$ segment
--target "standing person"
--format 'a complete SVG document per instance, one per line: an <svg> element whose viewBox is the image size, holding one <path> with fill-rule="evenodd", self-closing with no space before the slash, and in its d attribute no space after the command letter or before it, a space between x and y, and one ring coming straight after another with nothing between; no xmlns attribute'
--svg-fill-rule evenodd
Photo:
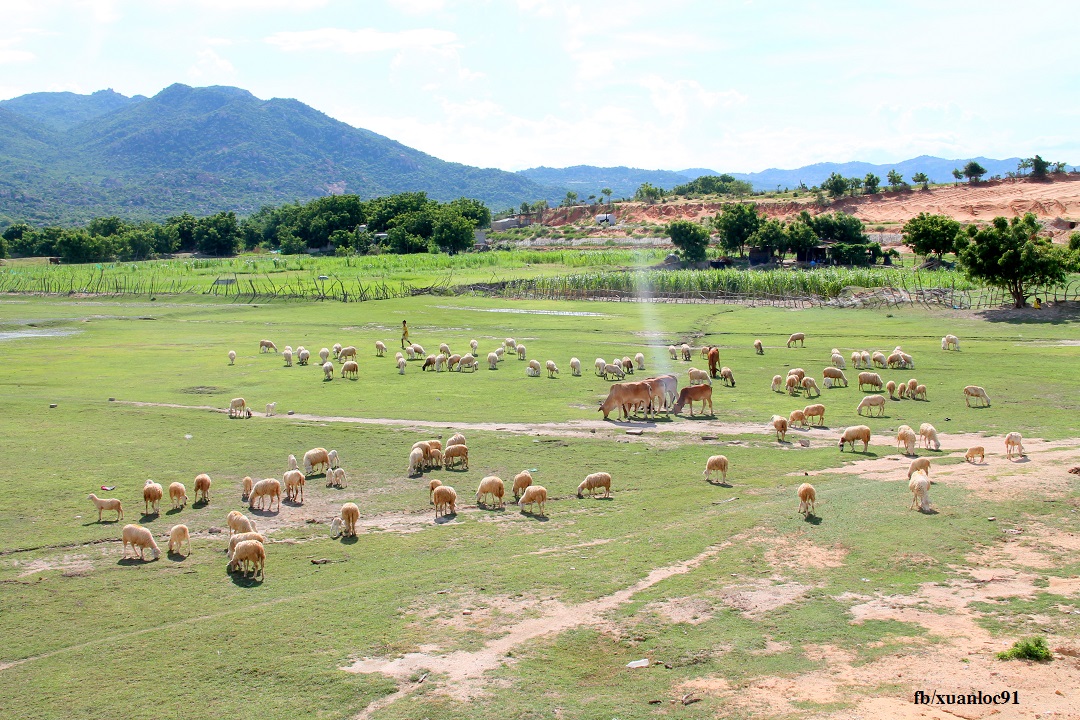
<svg viewBox="0 0 1080 720"><path fill-rule="evenodd" d="M406 345L409 341L409 331L407 325L407 323L404 319L402 322L402 330L401 347L404 349Z"/></svg>

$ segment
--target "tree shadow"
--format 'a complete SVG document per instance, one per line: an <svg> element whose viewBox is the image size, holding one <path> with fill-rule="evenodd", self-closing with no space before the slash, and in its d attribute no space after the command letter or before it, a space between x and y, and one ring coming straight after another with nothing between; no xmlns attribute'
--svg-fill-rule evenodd
<svg viewBox="0 0 1080 720"><path fill-rule="evenodd" d="M990 322L1005 323L1015 325L1059 325L1074 322L1080 318L1080 301L1058 301L1045 303L1042 309L1003 307L976 312L974 316Z"/></svg>

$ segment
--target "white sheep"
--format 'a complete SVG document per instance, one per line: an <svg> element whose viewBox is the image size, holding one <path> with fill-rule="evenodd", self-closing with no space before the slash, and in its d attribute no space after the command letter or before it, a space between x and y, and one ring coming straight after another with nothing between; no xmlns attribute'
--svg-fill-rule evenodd
<svg viewBox="0 0 1080 720"><path fill-rule="evenodd" d="M763 345L760 339L754 339L753 346L757 355L764 355Z"/></svg>
<svg viewBox="0 0 1080 720"><path fill-rule="evenodd" d="M874 408L880 408L879 417L884 415L886 399L881 395L870 395L863 398L857 406L857 414L861 415L861 410L865 408L869 410L868 414L872 416Z"/></svg>
<svg viewBox="0 0 1080 720"><path fill-rule="evenodd" d="M447 440L446 446L447 448L454 445L466 445L466 439L464 435L460 433L456 433Z"/></svg>
<svg viewBox="0 0 1080 720"><path fill-rule="evenodd" d="M159 514L159 503L163 496L163 489L161 485L149 479L144 483L143 493L145 508L144 514L149 515L152 507L154 514Z"/></svg>
<svg viewBox="0 0 1080 720"><path fill-rule="evenodd" d="M799 392L801 387L800 378L796 375L789 374L787 377L785 382L788 393L792 395L797 395Z"/></svg>
<svg viewBox="0 0 1080 720"><path fill-rule="evenodd" d="M485 476L480 483L476 495L476 501L478 505L482 504L483 499L490 494L492 501L488 507L492 507L496 505L500 507L505 508L504 496L505 490L504 482L497 476Z"/></svg>
<svg viewBox="0 0 1080 720"><path fill-rule="evenodd" d="M270 417L275 414L276 406L276 400L275 402L267 403L266 406L266 417Z"/></svg>
<svg viewBox="0 0 1080 720"><path fill-rule="evenodd" d="M787 343L787 347L790 348L795 344L793 343L799 342L802 347L805 347L805 334L800 332L790 335L789 339Z"/></svg>
<svg viewBox="0 0 1080 720"><path fill-rule="evenodd" d="M956 335L948 334L941 339L941 344L942 350L947 350L951 347L957 351L960 351L959 343L959 339Z"/></svg>
<svg viewBox="0 0 1080 720"><path fill-rule="evenodd" d="M774 392L782 392L784 384L784 378L780 375L774 375L772 382L771 389Z"/></svg>
<svg viewBox="0 0 1080 720"><path fill-rule="evenodd" d="M257 541L265 545L267 541L266 537L260 533L256 532L241 532L230 536L229 545L226 551L228 559L231 561L236 547L240 542L251 540Z"/></svg>
<svg viewBox="0 0 1080 720"><path fill-rule="evenodd" d="M861 365L862 369L869 369L871 365L871 359L872 361L871 353L867 351L862 351L860 355Z"/></svg>
<svg viewBox="0 0 1080 720"><path fill-rule="evenodd" d="M674 345L669 345L668 350L671 360L678 360L678 348Z"/></svg>
<svg viewBox="0 0 1080 720"><path fill-rule="evenodd" d="M297 362L299 365L304 366L308 365L310 358L310 352L306 349L301 347L296 351Z"/></svg>
<svg viewBox="0 0 1080 720"><path fill-rule="evenodd" d="M405 347L404 349L407 356L408 360L413 360L416 358L416 354L410 345Z"/></svg>
<svg viewBox="0 0 1080 720"><path fill-rule="evenodd" d="M231 365L235 364L236 355L235 351L230 350L228 353L229 363Z"/></svg>
<svg viewBox="0 0 1080 720"><path fill-rule="evenodd" d="M237 533L246 532L257 532L258 530L255 521L247 517L238 511L234 510L229 512L226 519L230 532L230 536Z"/></svg>
<svg viewBox="0 0 1080 720"><path fill-rule="evenodd" d="M861 372L858 377L859 389L863 390L864 385L878 390L882 390L883 386L882 380L879 374L874 372Z"/></svg>
<svg viewBox="0 0 1080 720"><path fill-rule="evenodd" d="M526 369L526 374L531 377L539 377L541 373L541 367L538 360L533 359L529 361L529 365Z"/></svg>
<svg viewBox="0 0 1080 720"><path fill-rule="evenodd" d="M829 389L833 388L833 384L834 382L833 378L827 377L823 379L823 386L825 389Z"/></svg>
<svg viewBox="0 0 1080 720"><path fill-rule="evenodd" d="M707 481L711 481L711 476L713 472L717 472L721 473L721 483L726 484L726 474L728 470L729 463L727 457L723 455L715 455L708 458L705 471L703 473L703 478Z"/></svg>
<svg viewBox="0 0 1080 720"><path fill-rule="evenodd" d="M603 376L606 378L612 376L621 380L625 378L625 373L620 364L609 363L604 366Z"/></svg>
<svg viewBox="0 0 1080 720"><path fill-rule="evenodd" d="M600 377L604 376L606 367L608 363L604 358L597 357L594 362L595 374Z"/></svg>
<svg viewBox="0 0 1080 720"><path fill-rule="evenodd" d="M286 367L292 367L293 361L293 354L290 349L286 348L282 354L283 360Z"/></svg>
<svg viewBox="0 0 1080 720"><path fill-rule="evenodd" d="M864 444L863 452L867 451L871 435L869 426L860 425L846 428L839 441L839 447L843 453L845 443L850 443L852 451L854 453L856 441L860 441Z"/></svg>
<svg viewBox="0 0 1080 720"><path fill-rule="evenodd" d="M478 347L478 342L476 339L472 339L469 344L473 354L477 353Z"/></svg>
<svg viewBox="0 0 1080 720"><path fill-rule="evenodd" d="M691 361L691 349L689 345L684 342L681 347L681 353L683 361Z"/></svg>
<svg viewBox="0 0 1080 720"><path fill-rule="evenodd" d="M468 368L472 371L478 370L478 363L476 358L471 353L463 356L458 364L458 371L461 372Z"/></svg>
<svg viewBox="0 0 1080 720"><path fill-rule="evenodd" d="M711 379L707 371L691 367L687 372L689 379L689 385L702 384L706 384L711 385Z"/></svg>
<svg viewBox="0 0 1080 720"><path fill-rule="evenodd" d="M886 384L885 388L889 395L890 399L897 400L896 393L897 386L894 381L890 380ZM905 387L902 384L901 388ZM901 390L901 393L905 391ZM903 397L902 393L901 398Z"/></svg>
<svg viewBox="0 0 1080 720"><path fill-rule="evenodd" d="M399 374L404 376L406 367L406 360L402 358L398 360L397 365Z"/></svg>
<svg viewBox="0 0 1080 720"><path fill-rule="evenodd" d="M859 351L853 351L850 357L853 369L859 369L861 364L861 355Z"/></svg>
<svg viewBox="0 0 1080 720"><path fill-rule="evenodd" d="M247 540L237 544L234 549L230 566L234 571L243 565L244 579L248 578L248 565L252 567L252 578L258 578L261 573L263 581L265 581L265 552L264 545L256 540Z"/></svg>
<svg viewBox="0 0 1080 720"><path fill-rule="evenodd" d="M178 508L184 508L188 502L188 498L184 484L179 482L172 482L169 487L168 490L173 509Z"/></svg>
<svg viewBox="0 0 1080 720"><path fill-rule="evenodd" d="M253 479L249 476L245 476L242 481L242 501L247 501L250 496L251 492L253 488Z"/></svg>
<svg viewBox="0 0 1080 720"><path fill-rule="evenodd" d="M581 361L576 357L572 357L569 364L571 369L572 376L577 377L581 377Z"/></svg>
<svg viewBox="0 0 1080 720"><path fill-rule="evenodd" d="M922 423L919 430L919 434L923 441L925 447L929 449L932 442L935 450L940 450L940 441L938 440L936 428L930 423Z"/></svg>
<svg viewBox="0 0 1080 720"><path fill-rule="evenodd" d="M282 483L285 490L286 499L303 504L303 493L306 482L306 476L298 470L293 471L288 471L283 474Z"/></svg>
<svg viewBox="0 0 1080 720"><path fill-rule="evenodd" d="M408 475L418 475L422 474L425 460L425 454L422 449L414 447L410 452L408 462Z"/></svg>
<svg viewBox="0 0 1080 720"><path fill-rule="evenodd" d="M341 363L348 359L357 360L357 348L354 346L346 346L348 347L341 348L338 354L337 358Z"/></svg>
<svg viewBox="0 0 1080 720"><path fill-rule="evenodd" d="M990 402L985 390L982 387L970 385L964 388L963 392L967 406L971 408L970 400L973 398L981 399L988 408L990 406Z"/></svg>
<svg viewBox="0 0 1080 720"><path fill-rule="evenodd" d="M872 355L872 364L877 367L881 368L885 368L887 364L887 360L885 355L878 351L874 351Z"/></svg>
<svg viewBox="0 0 1080 720"><path fill-rule="evenodd" d="M122 505L120 500L107 498L98 498L95 494L91 493L87 498L97 507L99 514L99 523L102 522L102 511L107 510L112 510L117 512L116 522L122 520L124 516Z"/></svg>
<svg viewBox="0 0 1080 720"><path fill-rule="evenodd" d="M926 513L930 511L931 507L929 495L930 482L928 477L922 473L916 473L909 481L909 489L913 495L912 503L908 509L914 509L917 507L920 512Z"/></svg>
<svg viewBox="0 0 1080 720"><path fill-rule="evenodd" d="M797 495L800 501L798 512L807 516L814 515L816 500L816 490L810 483L802 483L797 490Z"/></svg>
<svg viewBox="0 0 1080 720"><path fill-rule="evenodd" d="M319 350L319 355L322 362L325 363L329 360L330 354L331 354L329 348L324 347Z"/></svg>
<svg viewBox="0 0 1080 720"><path fill-rule="evenodd" d="M504 347L511 351L515 350L517 343L515 339L509 337L504 339Z"/></svg>
<svg viewBox="0 0 1080 720"><path fill-rule="evenodd" d="M201 497L204 504L210 503L210 495L211 479L207 474L203 473L195 477L193 485L195 493L195 503L199 503Z"/></svg>
<svg viewBox="0 0 1080 720"><path fill-rule="evenodd" d="M337 468L327 472L327 487L331 487L344 488L348 487L348 481L346 473L343 468Z"/></svg>
<svg viewBox="0 0 1080 720"><path fill-rule="evenodd" d="M502 361L505 353L505 348L499 347L493 351L497 358L500 363Z"/></svg>
<svg viewBox="0 0 1080 720"><path fill-rule="evenodd" d="M841 369L846 369L846 362L843 356L839 353L835 353L831 355L831 360L834 366Z"/></svg>
<svg viewBox="0 0 1080 720"><path fill-rule="evenodd" d="M821 392L814 378L809 376L807 376L802 379L802 388L806 393L807 397L811 397L811 390L816 396L820 396Z"/></svg>
<svg viewBox="0 0 1080 720"><path fill-rule="evenodd" d="M979 463L984 462L985 458L985 451L983 446L974 446L969 448L965 455L965 461L975 464L975 457L979 456Z"/></svg>
<svg viewBox="0 0 1080 720"><path fill-rule="evenodd" d="M930 467L930 459L923 457L912 460L909 466L907 474L907 479L911 479L912 475L917 472L921 472L928 476Z"/></svg>
<svg viewBox="0 0 1080 720"><path fill-rule="evenodd" d="M513 491L515 502L518 501L525 489L531 486L533 482L533 478L528 470L524 470L516 475L513 482Z"/></svg>
<svg viewBox="0 0 1080 720"><path fill-rule="evenodd" d="M262 498L269 498L268 503L268 510L273 512L273 505L275 498L278 503L278 510L280 513L281 507L281 483L277 480L272 478L268 478L259 481L253 485L248 497L249 510L262 509ZM287 474L295 472L299 471L289 471ZM256 502L258 506L256 509Z"/></svg>
<svg viewBox="0 0 1080 720"><path fill-rule="evenodd" d="M774 415L771 420L771 424L776 434L776 437L779 442L784 442L789 426L787 418L785 418L779 415Z"/></svg>
<svg viewBox="0 0 1080 720"><path fill-rule="evenodd" d="M446 369L446 365L448 360L448 356L441 353L436 356L435 361L435 371L438 373L442 372Z"/></svg>
<svg viewBox="0 0 1080 720"><path fill-rule="evenodd" d="M439 347L439 353L447 356L447 357L451 355L450 349L447 343L441 343Z"/></svg>
<svg viewBox="0 0 1080 720"><path fill-rule="evenodd" d="M243 397L238 398L231 399L227 417L233 418L234 417L244 417L246 410L246 403Z"/></svg>
<svg viewBox="0 0 1080 720"><path fill-rule="evenodd" d="M639 352L635 354L634 359L638 370L645 370L644 357L643 353Z"/></svg>
<svg viewBox="0 0 1080 720"><path fill-rule="evenodd" d="M175 549L176 555L180 553L182 543L186 541L187 545L187 555L191 555L190 540L190 532L186 525L181 524L173 527L170 531L169 535L168 554L173 554Z"/></svg>
<svg viewBox="0 0 1080 720"><path fill-rule="evenodd" d="M456 515L456 510L457 492L451 487L446 485L442 485L435 488L432 496L435 512L436 519L441 515L452 514Z"/></svg>
<svg viewBox="0 0 1080 720"><path fill-rule="evenodd" d="M468 469L468 449L466 445L455 445L453 446L448 446L443 453L443 458L446 469L449 469L460 463L464 469Z"/></svg>
<svg viewBox="0 0 1080 720"><path fill-rule="evenodd" d="M332 380L334 377L334 373L335 369L333 363L327 361L322 367L324 374L324 380Z"/></svg>
<svg viewBox="0 0 1080 720"><path fill-rule="evenodd" d="M824 379L833 381L832 385L835 386L841 384L845 387L849 386L846 376L842 370L834 367L824 367L822 374Z"/></svg>
<svg viewBox="0 0 1080 720"><path fill-rule="evenodd" d="M918 385L917 379L910 379L906 384L905 391L909 399L916 400L916 392Z"/></svg>
<svg viewBox="0 0 1080 720"><path fill-rule="evenodd" d="M823 404L812 404L804 407L802 412L805 421L812 425L811 419L817 416L819 425L823 425L826 408Z"/></svg>
<svg viewBox="0 0 1080 720"><path fill-rule="evenodd" d="M802 379L806 376L805 370L801 368L793 368L788 371L787 376L796 376L801 383Z"/></svg>
<svg viewBox="0 0 1080 720"><path fill-rule="evenodd" d="M720 369L720 377L723 383L724 384L730 387L735 387L735 383L732 370L729 367L725 366ZM809 380L813 383L812 379Z"/></svg>
<svg viewBox="0 0 1080 720"><path fill-rule="evenodd" d="M260 340L260 353L268 352L272 350L273 352L277 353L277 348L275 344L269 340Z"/></svg>
<svg viewBox="0 0 1080 720"><path fill-rule="evenodd" d="M350 377L354 379L358 379L358 362L350 360L343 363L341 367L341 374L342 378ZM332 373L333 363L327 363L331 368L331 375Z"/></svg>
<svg viewBox="0 0 1080 720"><path fill-rule="evenodd" d="M145 560L144 550L148 548L151 549L154 561L160 557L160 551L154 539L151 531L144 527L133 524L126 524L122 530L123 558L128 558L128 545L130 545L133 556L137 548L139 559Z"/></svg>
<svg viewBox="0 0 1080 720"><path fill-rule="evenodd" d="M927 399L926 395L927 391L926 385L922 384L918 384L915 389L913 398L916 400L922 399L920 400L926 401Z"/></svg>
<svg viewBox="0 0 1080 720"><path fill-rule="evenodd" d="M340 529L343 537L356 537L356 524L359 518L359 507L354 503L350 502L344 504L341 508L339 517L334 519L331 528L332 535Z"/></svg>
<svg viewBox="0 0 1080 720"><path fill-rule="evenodd" d="M1011 459L1015 451L1021 459L1026 455L1022 444L1022 437L1020 432L1009 432L1004 439L1007 459Z"/></svg>
<svg viewBox="0 0 1080 720"><path fill-rule="evenodd" d="M551 360L547 360L545 364L546 369L550 378L554 378L555 375L559 374L559 370L555 362Z"/></svg>
<svg viewBox="0 0 1080 720"><path fill-rule="evenodd" d="M532 485L527 487L518 503L522 510L528 505L537 504L539 515L546 517L545 508L545 504L547 500L547 490L543 486L537 485Z"/></svg>
<svg viewBox="0 0 1080 720"><path fill-rule="evenodd" d="M526 360L526 346L523 344L518 344L516 350L517 356L519 360Z"/></svg>
<svg viewBox="0 0 1080 720"><path fill-rule="evenodd" d="M796 409L789 413L788 422L789 428L794 428L795 424L798 423L803 427L807 425L804 411L800 409Z"/></svg>
<svg viewBox="0 0 1080 720"><path fill-rule="evenodd" d="M319 471L324 471L330 468L329 454L325 448L313 448L306 452L303 459L304 471L304 475L310 475Z"/></svg>
<svg viewBox="0 0 1080 720"><path fill-rule="evenodd" d="M603 472L589 474L579 485L577 491L577 497L581 499L585 490L589 491L590 497L595 495L596 490L601 488L605 489L603 497L608 498L610 495L611 477L609 473Z"/></svg>
<svg viewBox="0 0 1080 720"><path fill-rule="evenodd" d="M416 343L412 343L411 347L414 353L418 358L422 358L426 356L426 353L422 345Z"/></svg>
<svg viewBox="0 0 1080 720"><path fill-rule="evenodd" d="M385 355L387 348L385 344L380 340L375 342L376 353L377 357L382 357Z"/></svg>
<svg viewBox="0 0 1080 720"><path fill-rule="evenodd" d="M917 437L913 429L907 425L901 425L897 431L897 447L899 448L902 443L905 449L905 454L910 455L915 454L915 450Z"/></svg>
<svg viewBox="0 0 1080 720"><path fill-rule="evenodd" d="M490 370L497 370L499 358L498 354L494 352L490 352L487 356L487 360Z"/></svg>
<svg viewBox="0 0 1080 720"><path fill-rule="evenodd" d="M327 454L327 460L329 468L336 468L340 466L339 453L334 449L330 449Z"/></svg>
<svg viewBox="0 0 1080 720"><path fill-rule="evenodd" d="M298 470L298 464L295 455L289 454L287 461L287 470Z"/></svg>
<svg viewBox="0 0 1080 720"><path fill-rule="evenodd" d="M333 354L335 359L339 358L342 347L341 343L335 343L332 347ZM382 341L377 341L380 342ZM385 350L385 345L384 348Z"/></svg>

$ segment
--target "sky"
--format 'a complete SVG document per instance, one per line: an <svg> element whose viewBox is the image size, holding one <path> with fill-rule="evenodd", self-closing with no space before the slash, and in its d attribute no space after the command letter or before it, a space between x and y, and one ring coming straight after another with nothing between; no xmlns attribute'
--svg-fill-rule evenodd
<svg viewBox="0 0 1080 720"><path fill-rule="evenodd" d="M675 170L704 167L722 172L748 172L826 162L896 162L923 154L952 158L1033 156L1080 164L1080 47L1071 36L1080 23L1080 4L1074 0L978 1L788 0L625 0L587 3L565 0L0 0L0 100L40 91L91 92L109 87L126 95L153 95L171 84L238 86L261 98L295 98L343 122L376 132L445 160L508 170L585 164Z"/></svg>

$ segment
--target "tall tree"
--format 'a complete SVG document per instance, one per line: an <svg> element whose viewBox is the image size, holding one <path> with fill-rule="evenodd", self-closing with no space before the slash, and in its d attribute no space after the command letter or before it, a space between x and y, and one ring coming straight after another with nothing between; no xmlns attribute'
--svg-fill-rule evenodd
<svg viewBox="0 0 1080 720"><path fill-rule="evenodd" d="M945 215L934 215L923 212L905 222L902 230L905 244L912 248L914 252L922 255L937 254L939 261L944 253L956 251L961 227L959 222Z"/></svg>
<svg viewBox="0 0 1080 720"><path fill-rule="evenodd" d="M1029 160L1032 172L1031 173L1032 177L1038 179L1044 179L1047 175L1050 163L1037 154Z"/></svg>
<svg viewBox="0 0 1080 720"><path fill-rule="evenodd" d="M951 173L954 178L954 185L957 185L960 179L964 177L963 173L959 168L954 168Z"/></svg>
<svg viewBox="0 0 1080 720"><path fill-rule="evenodd" d="M1023 308L1033 286L1061 284L1065 278L1070 263L1066 253L1046 239L1037 236L1040 227L1035 216L1029 212L1022 218L995 217L990 226L979 229L969 225L970 242L960 250L958 256L966 272L971 278L1005 289L1013 298L1015 308Z"/></svg>
<svg viewBox="0 0 1080 720"><path fill-rule="evenodd" d="M571 207L577 204L578 194L573 191L568 191L565 197L562 202L562 207Z"/></svg>
<svg viewBox="0 0 1080 720"><path fill-rule="evenodd" d="M221 256L235 254L240 238L239 228L235 213L230 211L200 219L196 224L195 233L196 246L200 252L209 255Z"/></svg>
<svg viewBox="0 0 1080 720"><path fill-rule="evenodd" d="M830 197L837 198L843 196L848 189L848 180L838 173L833 172L821 185L821 188L828 193Z"/></svg>
<svg viewBox="0 0 1080 720"><path fill-rule="evenodd" d="M906 187L906 183L901 173L892 168L887 174L888 185L894 190Z"/></svg>
<svg viewBox="0 0 1080 720"><path fill-rule="evenodd" d="M929 179L927 175L922 172L918 172L911 177L913 182L921 184L923 190L928 190Z"/></svg>
<svg viewBox="0 0 1080 720"><path fill-rule="evenodd" d="M785 224L781 221L774 219L769 219L761 224L755 232L747 239L747 243L750 247L767 252L771 255L777 254L782 259L788 248L788 237Z"/></svg>
<svg viewBox="0 0 1080 720"><path fill-rule="evenodd" d="M848 178L849 192L851 197L854 197L863 186L863 178L856 177Z"/></svg>
<svg viewBox="0 0 1080 720"><path fill-rule="evenodd" d="M986 174L987 170L977 162L971 159L964 167L962 171L963 176L969 180L969 183L974 183L978 182L982 175Z"/></svg>
<svg viewBox="0 0 1080 720"><path fill-rule="evenodd" d="M662 199L664 193L663 189L655 186L648 182L641 184L635 193L635 200L649 204L654 204Z"/></svg>
<svg viewBox="0 0 1080 720"><path fill-rule="evenodd" d="M763 223L765 219L763 215L759 214L754 205L747 203L727 204L723 210L714 217L713 225L719 235L719 243L725 252L742 254L749 238Z"/></svg>
<svg viewBox="0 0 1080 720"><path fill-rule="evenodd" d="M601 194L605 197L605 204L610 204L610 199L613 192L611 188L605 188L601 190Z"/></svg>
<svg viewBox="0 0 1080 720"><path fill-rule="evenodd" d="M872 173L867 173L863 181L863 188L866 194L877 194L880 183L880 178Z"/></svg>
<svg viewBox="0 0 1080 720"><path fill-rule="evenodd" d="M473 247L475 242L474 225L473 219L460 215L457 208L451 205L440 209L436 214L432 230L432 239L441 250L451 255L465 251Z"/></svg>
<svg viewBox="0 0 1080 720"><path fill-rule="evenodd" d="M680 250L680 255L684 261L691 263L701 262L705 259L707 247L710 239L708 230L700 224L686 220L677 220L668 224L666 230L673 243Z"/></svg>

